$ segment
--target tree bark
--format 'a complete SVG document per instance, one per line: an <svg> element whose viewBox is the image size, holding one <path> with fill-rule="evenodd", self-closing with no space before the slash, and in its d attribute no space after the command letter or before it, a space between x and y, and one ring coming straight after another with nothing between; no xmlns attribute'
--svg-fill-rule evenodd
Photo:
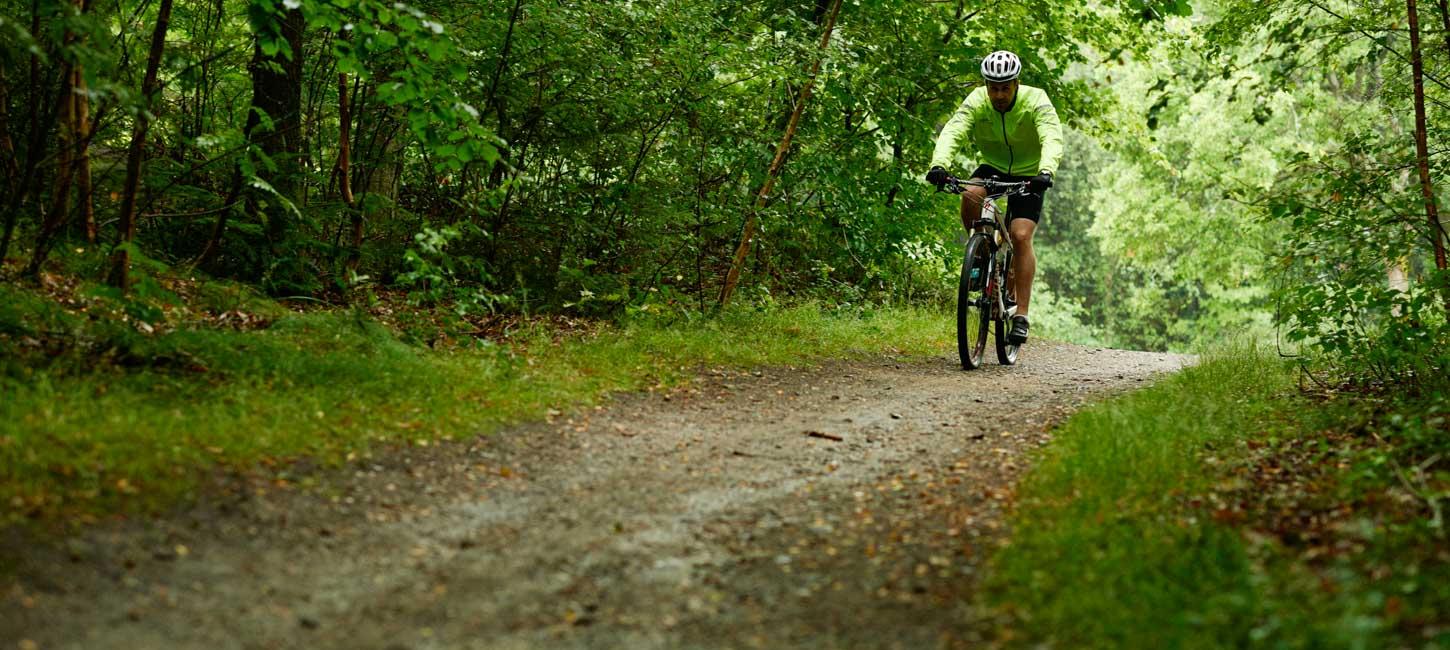
<svg viewBox="0 0 1450 650"><path fill-rule="evenodd" d="M1418 14L1415 0L1406 0L1409 20L1415 112L1415 137L1417 165L1429 228L1429 235L1432 239L1436 268L1443 272L1447 267L1446 251L1429 169L1429 164L1423 71ZM1450 312L1450 285L1442 280L1442 300L1446 309Z"/></svg>
<svg viewBox="0 0 1450 650"><path fill-rule="evenodd" d="M108 283L124 292L129 283L130 246L134 240L136 228L136 204L144 153L144 146L149 126L150 108L158 89L158 71L164 49L173 0L160 0L156 25L153 32L142 90L142 110L137 113L127 157L126 175L123 187L119 226L120 232L120 242L113 255Z"/></svg>
<svg viewBox="0 0 1450 650"><path fill-rule="evenodd" d="M56 175L53 181L50 209L42 213L41 226L37 234L31 257L23 275L37 277L41 267L46 260L55 238L68 220L70 213L70 189L74 171L74 156L76 144L74 73L77 65L68 61L61 65L54 118L57 134L57 154ZM62 50L74 47L75 35L67 30L62 39Z"/></svg>
<svg viewBox="0 0 1450 650"><path fill-rule="evenodd" d="M63 82L56 119L57 127L57 148L56 173L53 185L51 205L44 222L32 261L32 267L45 256L40 253L49 249L50 240L68 221L70 211L70 189L75 170L75 153L78 146L75 109L74 65L66 64L62 74Z"/></svg>
<svg viewBox="0 0 1450 650"><path fill-rule="evenodd" d="M91 162L89 152L89 146L92 136L92 129L88 91L82 67L78 64L73 72L74 78L72 85L74 89L73 124L75 131L74 137L77 142L75 180L80 212L85 228L88 243L95 244L98 236L98 226L95 218L93 194Z"/></svg>
<svg viewBox="0 0 1450 650"><path fill-rule="evenodd" d="M230 207L237 201L243 190L244 179L242 176L240 164L233 169L229 192L222 205L226 206L218 212L216 221L214 222L212 232L197 259L193 262L193 266L202 266L210 262L220 250L221 242L226 230L228 220L231 213ZM242 133L244 142L250 143L255 130L260 124L260 118L255 110L249 110L247 119L244 124Z"/></svg>
<svg viewBox="0 0 1450 650"><path fill-rule="evenodd" d="M273 129L257 141L261 150L277 164L277 171L266 180L285 200L297 202L298 157L303 149L301 123L302 116L301 99L303 51L302 37L304 25L300 9L290 9L272 26L289 47L290 55L280 51L270 57L264 54L259 38L250 67L253 85L252 108L271 118ZM270 211L266 216L268 238L274 246L286 240L292 228L292 217L287 209L280 207ZM276 196L270 200L276 204Z"/></svg>
<svg viewBox="0 0 1450 650"><path fill-rule="evenodd" d="M79 62L68 62L62 66L61 81L57 102L56 122L58 131L57 162L50 209L43 220L30 261L25 271L26 275L35 276L46 259L55 239L71 219L72 209L70 193L73 183L76 187L81 210L86 220L88 241L95 242L95 223L91 200L91 181L88 150L90 136L89 107L82 67ZM78 36L70 31L63 36L63 47L69 49L75 47ZM82 16L89 10L89 0L74 0L76 11Z"/></svg>
<svg viewBox="0 0 1450 650"><path fill-rule="evenodd" d="M6 197L13 193L18 173L14 143L10 135L10 127L8 118L9 96L9 84L4 62L0 60L0 164L5 177Z"/></svg>
<svg viewBox="0 0 1450 650"><path fill-rule="evenodd" d="M362 84L358 84L360 90L354 93L355 100L350 108L354 117L352 155L353 177L352 182L357 204L368 219L383 218L390 219L394 216L398 199L403 151L407 143L405 135L407 131L397 107L389 106L376 99L376 85L366 84L367 90L362 93ZM369 197L382 197L386 205L378 209L379 198Z"/></svg>
<svg viewBox="0 0 1450 650"><path fill-rule="evenodd" d="M826 17L818 54L801 89L794 109L788 122L764 181L753 202L742 230L741 239L734 255L731 266L724 280L718 302L719 307L725 307L734 290L750 250L759 211L766 205L770 192L783 165L793 137L812 91L813 86L824 60L836 19L840 11L842 0L834 0Z"/></svg>
<svg viewBox="0 0 1450 650"><path fill-rule="evenodd" d="M1445 45L1447 53L1450 53L1450 3L1445 0L1438 0L1438 5L1443 28L1442 36L1445 38Z"/></svg>
<svg viewBox="0 0 1450 650"><path fill-rule="evenodd" d="M208 263L219 251L222 237L224 236L232 205L236 202L241 191L243 182L240 167L236 167L233 171L229 192L222 204L224 207L218 211L217 218L213 225L212 232L198 257L191 265L195 266L201 266ZM243 133L244 141L250 137L250 133L254 127L249 119L248 124L244 126Z"/></svg>
<svg viewBox="0 0 1450 650"><path fill-rule="evenodd" d="M40 95L42 87L39 52L32 52L29 61L30 89L28 93L30 132L33 138L41 132L41 118L40 109L44 102ZM31 34L36 35L40 34L41 21L40 16L40 0L32 0L32 11ZM30 160L37 160L39 157L27 151L27 155Z"/></svg>
<svg viewBox="0 0 1450 650"><path fill-rule="evenodd" d="M495 131L499 138L506 142L500 153L490 170L487 185L492 190L500 186L513 159L513 149L508 129L507 101L499 95L499 87L504 73L507 69L512 46L515 29L521 12L522 0L515 0L510 16L509 23L501 49L498 63L493 73L485 103L485 112L496 114L496 126Z"/></svg>
<svg viewBox="0 0 1450 650"><path fill-rule="evenodd" d="M338 80L339 138L337 168L341 198L351 221L351 248L347 262L347 268L351 271L355 271L360 260L364 224L361 213L357 209L351 183L351 134L352 118L349 93L350 86L346 72L339 72Z"/></svg>
<svg viewBox="0 0 1450 650"><path fill-rule="evenodd" d="M302 150L301 109L302 67L303 60L302 37L304 26L300 10L288 10L279 20L269 13L265 27L287 42L291 57L281 52L269 57L262 50L259 33L248 69L252 79L253 95L243 128L243 140L255 144L279 166L276 174L268 174L266 179L279 194L295 202L294 184L299 154ZM231 212L230 208L219 211L210 236L193 265L203 267L219 254ZM286 238L291 229L291 215L280 206L262 219L268 226L268 237L274 246ZM224 206L231 206L246 192L247 211L256 215L256 198L237 166L233 171L230 187ZM262 124L263 113L272 121L272 130L259 136L257 130ZM257 11L267 3L258 1L251 11Z"/></svg>
<svg viewBox="0 0 1450 650"><path fill-rule="evenodd" d="M49 130L47 118L42 117L43 107L49 105L43 92L44 84L42 79L39 52L32 52L29 60L27 98L28 131L29 137L25 154L25 162L18 175L19 181L15 186L4 214L4 230L0 237L0 261L5 258L18 223L19 214L32 189L40 161L44 156ZM39 0L32 0L31 7L32 11L31 34L39 34L41 25Z"/></svg>

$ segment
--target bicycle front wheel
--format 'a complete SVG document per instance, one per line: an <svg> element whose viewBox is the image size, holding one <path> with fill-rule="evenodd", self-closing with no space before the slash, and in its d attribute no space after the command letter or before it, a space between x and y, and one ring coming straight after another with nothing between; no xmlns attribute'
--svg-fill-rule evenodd
<svg viewBox="0 0 1450 650"><path fill-rule="evenodd" d="M966 247L959 284L957 311L957 338L959 355L963 369L970 370L978 368L982 365L986 344L991 307L987 292L988 280L992 271L991 265L992 257L989 243L984 235L975 234L969 240Z"/></svg>

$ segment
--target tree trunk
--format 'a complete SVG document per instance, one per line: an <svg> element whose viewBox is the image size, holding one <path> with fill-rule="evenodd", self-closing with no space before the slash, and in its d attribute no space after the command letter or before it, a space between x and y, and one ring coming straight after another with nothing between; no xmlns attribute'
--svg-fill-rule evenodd
<svg viewBox="0 0 1450 650"><path fill-rule="evenodd" d="M75 107L74 66L66 64L62 73L63 83L56 117L57 129L57 144L56 173L53 183L51 206L46 215L36 247L36 253L32 258L32 267L38 267L37 261L44 261L42 251L48 251L51 240L68 220L70 209L70 187L75 169L74 158L76 147Z"/></svg>
<svg viewBox="0 0 1450 650"><path fill-rule="evenodd" d="M56 176L53 185L51 206L42 223L31 259L25 271L26 275L35 276L46 259L55 239L70 220L72 212L70 191L73 183L76 187L81 210L86 220L88 241L95 242L95 225L91 194L91 180L88 150L90 136L89 105L81 64L68 62L63 65L55 119L58 129ZM74 0L76 11L82 16L89 10L89 0ZM64 48L74 47L77 39L75 33L67 32L63 37Z"/></svg>
<svg viewBox="0 0 1450 650"><path fill-rule="evenodd" d="M495 133L506 143L500 151L500 156L491 167L487 181L487 188L496 190L502 183L513 160L512 138L508 133L509 123L506 100L498 93L503 73L507 70L515 29L521 12L522 0L515 0L501 49L498 62L493 72L485 103L485 113L493 113L496 117Z"/></svg>
<svg viewBox="0 0 1450 650"><path fill-rule="evenodd" d="M1386 273L1387 285L1389 289L1402 293L1408 293L1410 287L1409 283L1408 264L1406 259L1402 258L1391 261ZM1402 315L1401 305L1397 303L1391 307L1391 316L1398 317Z"/></svg>
<svg viewBox="0 0 1450 650"><path fill-rule="evenodd" d="M269 12L265 22L255 29L267 29L289 44L290 56L281 52L269 57L262 50L260 39L267 35L259 33L248 69L252 78L253 94L243 131L243 140L255 144L278 165L278 171L265 179L277 192L290 201L296 201L295 184L303 134L301 128L302 46L303 21L300 10L289 10L279 20ZM238 165L233 171L229 192L223 206L231 206L246 192L247 210L268 224L267 234L274 247L290 234L292 219L287 207L279 206L265 215L257 215L257 203L254 191L249 189ZM229 207L219 212L208 240L193 265L205 266L219 253L231 211ZM262 113L271 118L273 129L269 132L258 136ZM260 1L251 11L267 11ZM277 197L271 196L270 203L278 203Z"/></svg>
<svg viewBox="0 0 1450 650"><path fill-rule="evenodd" d="M42 107L49 104L44 96L39 52L32 52L29 61L29 82L27 90L27 110L29 126L25 161L18 176L19 180L10 196L10 200L5 209L3 234L0 234L0 260L5 259L17 225L20 212L31 191L40 161L44 156L49 128L41 126L49 122L42 117ZM32 0L31 6L32 10L31 34L40 34L40 0Z"/></svg>
<svg viewBox="0 0 1450 650"><path fill-rule="evenodd" d="M234 167L227 197L223 202L223 208L219 211L210 236L193 265L199 267L208 263L220 252L221 241L225 233L232 206L237 200L243 190L244 179L242 174L240 165ZM246 122L243 127L243 141L250 143L254 132L260 124L260 118L255 110L249 110Z"/></svg>
<svg viewBox="0 0 1450 650"><path fill-rule="evenodd" d="M1445 0L1438 0L1438 5L1443 28L1442 36L1444 36L1447 53L1450 53L1450 3Z"/></svg>
<svg viewBox="0 0 1450 650"><path fill-rule="evenodd" d="M240 166L234 168L230 185L229 193L223 202L213 226L212 232L198 257L191 265L200 266L207 264L220 250L221 240L225 233L231 207L236 201L242 190L243 181ZM254 119L250 118L244 127L243 132L244 141L250 138L251 131L255 128Z"/></svg>
<svg viewBox="0 0 1450 650"><path fill-rule="evenodd" d="M0 61L0 164L4 167L0 170L4 175L4 186L7 197L13 192L18 178L18 168L14 144L10 134L10 126L8 118L9 98L9 84L5 68L4 61Z"/></svg>
<svg viewBox="0 0 1450 650"><path fill-rule="evenodd" d="M277 172L266 179L282 198L295 204L298 200L297 181L299 166L298 156L303 150L301 123L301 100L303 52L302 37L304 24L300 9L286 10L279 21L274 19L273 29L289 46L290 54L279 51L273 56L264 55L259 38L250 67L253 85L252 109L260 111L272 120L273 130L256 141L261 150L277 164ZM287 239L293 226L290 211L284 206L278 206L266 215L267 237L275 247ZM278 203L277 197L268 197L272 204Z"/></svg>
<svg viewBox="0 0 1450 650"><path fill-rule="evenodd" d="M341 71L338 75L338 96L339 130L337 169L341 197L350 218L352 234L347 266L350 271L355 271L359 263L363 234L363 219L356 206L352 188L350 151L352 118L350 103L348 74Z"/></svg>
<svg viewBox="0 0 1450 650"><path fill-rule="evenodd" d="M1423 72L1418 15L1415 0L1407 0L1411 45L1411 58L1413 78L1415 118L1415 139L1418 171L1429 228L1429 235L1432 239L1436 268L1443 272L1448 268L1442 227L1440 222L1429 169L1429 163ZM1442 278L1442 300L1446 309L1450 312L1450 286Z"/></svg>
<svg viewBox="0 0 1450 650"><path fill-rule="evenodd" d="M160 0L156 25L153 33L142 90L143 109L137 113L127 157L126 175L123 187L119 222L120 242L113 255L108 283L124 292L127 288L129 279L130 247L134 239L136 227L136 204L151 106L158 89L158 71L164 49L173 0Z"/></svg>
<svg viewBox="0 0 1450 650"><path fill-rule="evenodd" d="M361 111L356 103L350 108L354 118L353 155L353 192L362 191L354 200L368 219L380 217L377 207L378 199L368 197L382 197L386 204L381 214L382 218L391 219L395 211L398 198L403 151L407 143L405 136L407 130L396 107L389 106L376 100L376 87L369 86L368 91L354 96L373 100L361 102L367 107ZM368 127L364 138L364 124Z"/></svg>
<svg viewBox="0 0 1450 650"><path fill-rule="evenodd" d="M28 93L30 127L29 131L35 139L41 132L41 106L45 103L40 94L43 87L40 68L40 52L32 51L29 62L30 89ZM40 14L40 0L32 0L32 13L31 32L32 36L40 34L41 23ZM28 151L27 156L29 160L34 161L40 157Z"/></svg>
<svg viewBox="0 0 1450 650"><path fill-rule="evenodd" d="M56 111L53 118L57 128L57 140L56 175L53 182L50 209L43 214L30 260L24 272L25 276L36 277L47 258L55 238L68 220L70 213L70 187L75 169L73 160L76 146L75 110L76 106L74 80L75 64L68 61L61 65L60 84L56 97ZM69 49L74 45L75 35L68 31L63 35L62 48Z"/></svg>
<svg viewBox="0 0 1450 650"><path fill-rule="evenodd" d="M743 227L740 241L723 284L718 303L721 308L725 306L734 290L750 250L759 211L767 202L768 196L781 169L800 119L811 94L813 86L822 65L842 2L834 0L826 17L818 55L803 86L763 183L752 204Z"/></svg>
<svg viewBox="0 0 1450 650"><path fill-rule="evenodd" d="M84 224L88 243L95 244L98 236L98 227L95 219L90 155L89 146L92 136L92 129L88 91L81 66L77 65L73 73L75 78L72 85L75 89L73 113L74 136L77 143L75 179L80 211Z"/></svg>

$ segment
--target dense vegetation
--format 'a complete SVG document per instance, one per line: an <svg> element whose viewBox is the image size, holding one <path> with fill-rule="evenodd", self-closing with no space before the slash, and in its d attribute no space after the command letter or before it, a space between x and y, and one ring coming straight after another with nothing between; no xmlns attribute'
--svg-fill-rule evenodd
<svg viewBox="0 0 1450 650"><path fill-rule="evenodd" d="M1425 212L1445 137L1437 116L1446 93L1445 8L1430 6L1411 44L1404 3L1291 1L1259 3L1122 0L1087 4L924 2L914 0L603 3L512 1L400 3L371 0L239 0L198 3L8 1L0 18L0 146L4 193L0 257L13 254L6 276L38 276L51 255L98 249L115 260L93 275L117 285L147 281L125 276L136 256L255 284L276 295L344 296L375 286L406 288L419 304L443 302L472 314L559 312L615 316L634 310L706 310L726 300L733 266L747 300L806 294L838 301L940 298L955 254L951 203L918 181L937 127L976 81L976 61L1001 47L1024 55L1026 82L1046 88L1075 133L1044 223L1042 316L1083 338L1139 347L1183 347L1242 330L1262 336L1275 324L1340 353L1372 355L1370 339L1433 341L1443 320L1443 227ZM1417 175L1416 134L1425 135L1426 178ZM1427 117L1421 129L1412 118L1420 85Z"/></svg>
<svg viewBox="0 0 1450 650"><path fill-rule="evenodd" d="M371 284L412 287L420 301L447 300L475 312L560 310L609 315L647 304L699 310L715 305L744 231L756 235L742 265L747 296L816 293L847 299L936 295L952 256L951 207L917 180L938 124L976 80L976 60L992 46L1019 50L1071 122L1087 126L1108 108L1100 81L1060 74L1094 52L1145 52L1163 9L1134 0L1104 7L998 5L987 11L959 2L572 3L531 1L395 3L248 1L191 4L35 2L5 5L3 65L7 165L6 238L31 254L24 273L37 274L55 242L91 240L108 249L136 234L130 252L262 285L278 295L336 293ZM790 133L779 165L770 163Z"/></svg>
<svg viewBox="0 0 1450 650"><path fill-rule="evenodd" d="M1147 389L1087 409L1065 423L1020 488L1012 544L996 555L991 597L1014 624L1001 634L1027 645L1108 648L1441 648L1450 640L1450 566L1442 515L1446 473L1408 450L1444 444L1445 395L1399 396L1371 408L1362 400L1295 390L1296 371L1267 350L1240 345L1216 349L1193 367Z"/></svg>
<svg viewBox="0 0 1450 650"><path fill-rule="evenodd" d="M824 310L812 305L765 310L731 309L685 328L666 319L637 318L623 327L535 320L500 323L488 333L489 343L466 346L440 339L447 327L407 320L405 308L390 317L360 308L295 313L244 286L166 278L164 291L174 292L174 305L145 317L154 324L144 333L127 324L138 302L84 294L78 284L53 287L49 293L0 286L0 325L27 331L0 361L0 372L8 376L0 406L0 527L33 520L44 525L171 507L215 476L218 467L282 482L315 481L317 476L295 466L335 465L388 447L469 439L518 421L544 418L599 401L608 391L673 389L700 373L812 362L862 353L928 354L945 346L947 336L935 311L909 308Z"/></svg>

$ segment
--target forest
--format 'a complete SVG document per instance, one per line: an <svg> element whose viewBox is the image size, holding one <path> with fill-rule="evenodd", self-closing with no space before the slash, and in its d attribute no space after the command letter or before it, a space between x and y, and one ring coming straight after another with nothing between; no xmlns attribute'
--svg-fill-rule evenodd
<svg viewBox="0 0 1450 650"><path fill-rule="evenodd" d="M1261 413L1335 412L1324 420L1294 421L1320 451L1315 467L1337 466L1338 501L1369 509L1384 488L1417 505L1386 516L1423 577L1413 605L1364 604L1404 647L1443 647L1450 627L1431 576L1450 576L1442 512L1450 488L1450 276L1441 208L1450 156L1450 8L1445 0L981 0L0 0L0 402L0 459L7 465L5 526L72 525L116 512L158 512L185 500L208 470L271 471L300 457L347 463L363 450L552 417L610 393L687 384L698 366L796 364L868 348L917 355L945 349L964 242L955 201L924 181L939 130L981 78L982 57L1006 49L1022 57L1022 83L1045 90L1065 126L1065 153L1038 230L1033 336L1093 348L1246 357L1279 387L1225 404L1280 404ZM1100 647L1163 646L1104 635L1046 637ZM1262 433L1291 418L1265 415L1222 438ZM1208 442L1182 454L1218 452L1242 443ZM951 172L965 175L978 162L964 151ZM1267 639L1294 627L1278 619Z"/></svg>
<svg viewBox="0 0 1450 650"><path fill-rule="evenodd" d="M35 278L56 249L84 251L91 277L129 291L139 258L246 282L277 296L351 296L372 287L406 290L414 304L448 302L462 315L548 312L610 317L634 311L705 312L727 302L738 287L744 301L804 296L833 301L941 301L957 260L950 205L919 180L937 129L978 78L974 63L990 48L1021 52L1026 82L1046 89L1071 130L1068 156L1043 229L1047 312L1061 331L1122 346L1183 349L1231 331L1366 346L1361 312L1397 311L1403 324L1443 310L1443 231L1433 206L1440 71L1450 50L1443 8L1410 30L1399 4L1113 2L1093 4L901 2L436 3L305 2L81 4L39 1L6 6L1 96L6 208L0 254L20 264L6 275Z"/></svg>

